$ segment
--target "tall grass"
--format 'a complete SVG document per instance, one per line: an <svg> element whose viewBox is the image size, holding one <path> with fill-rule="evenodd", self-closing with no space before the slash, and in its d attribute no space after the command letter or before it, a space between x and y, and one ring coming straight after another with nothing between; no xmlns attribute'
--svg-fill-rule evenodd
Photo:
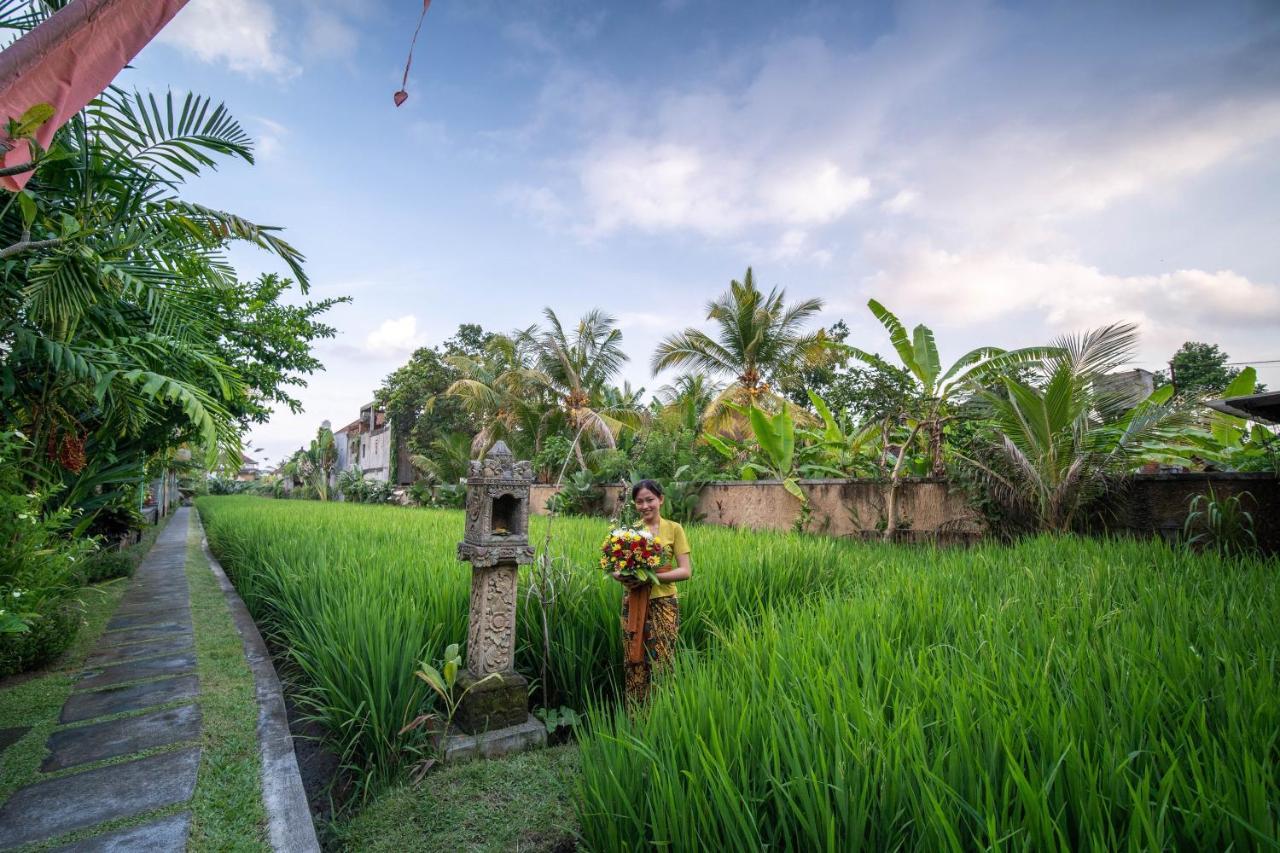
<svg viewBox="0 0 1280 853"><path fill-rule="evenodd" d="M465 518L461 511L281 501L246 496L204 497L197 502L210 542L259 624L290 655L308 711L324 725L349 762L386 779L406 757L417 735L399 735L399 730L432 700L424 684L413 676L419 660L437 657L449 642L465 642L470 570L455 557ZM829 589L850 592L870 575L850 568L881 550L818 537L800 537L716 528L697 528L692 532L694 580L682 585L682 641L691 649L705 649L718 631L779 604L804 600ZM549 685L537 685L534 699L584 709L591 701L608 702L618 693L621 644L618 616L622 588L595 568L603 521L557 518L552 550L556 565L555 605L550 615ZM542 620L538 602L527 594L530 573L522 572L517 668L533 678L542 671ZM535 518L530 539L542 545L545 518Z"/></svg>
<svg viewBox="0 0 1280 853"><path fill-rule="evenodd" d="M1230 563L1153 543L1041 538L1010 547L985 546L966 551L871 551L846 569L864 582L809 607L780 609L729 630L710 656L685 655L639 715L613 712L583 738L578 816L589 849L756 850L962 850L1275 849L1280 843L1280 577L1275 561Z"/></svg>

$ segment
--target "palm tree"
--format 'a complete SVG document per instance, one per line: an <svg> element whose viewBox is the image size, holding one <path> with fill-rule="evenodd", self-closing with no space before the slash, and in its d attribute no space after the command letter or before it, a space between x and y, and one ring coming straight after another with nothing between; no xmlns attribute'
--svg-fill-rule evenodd
<svg viewBox="0 0 1280 853"><path fill-rule="evenodd" d="M521 379L530 372L533 356L527 343L534 327L508 335L493 334L480 357L452 356L444 360L461 375L444 393L458 398L465 409L483 425L472 441L471 452L480 457L496 441L503 440L518 451L522 445L535 451L539 444L539 409L531 398L529 384ZM429 415L431 407L430 400L425 408Z"/></svg>
<svg viewBox="0 0 1280 853"><path fill-rule="evenodd" d="M945 477L944 427L954 417L953 408L962 396L974 394L984 381L1016 367L1034 363L1058 353L1055 347L1032 347L1009 351L994 347L979 347L963 355L943 371L933 332L922 324L915 326L910 337L899 317L872 298L867 306L886 330L902 364L900 368L886 362L879 356L851 346L842 345L851 355L880 370L902 377L914 388L901 411L890 416L884 426L886 447L892 428L902 423L908 430L897 451L886 498L886 541L896 534L898 489L903 473L903 464L918 436L924 434L932 477Z"/></svg>
<svg viewBox="0 0 1280 853"><path fill-rule="evenodd" d="M616 319L599 309L588 311L568 333L553 310L549 307L543 310L549 328L534 331L528 336L537 353L537 368L525 376L558 401L569 430L575 435L584 434L596 444L611 448L616 446L616 437L623 427L637 424L639 415L635 400L619 395L612 404L605 396L627 358L621 347L622 333L616 326Z"/></svg>
<svg viewBox="0 0 1280 853"><path fill-rule="evenodd" d="M449 433L431 442L431 455L411 455L410 460L411 464L425 475L431 484L456 484L467 475L472 457L472 438L464 433Z"/></svg>
<svg viewBox="0 0 1280 853"><path fill-rule="evenodd" d="M766 295L756 287L752 269L748 268L742 282L732 281L729 290L708 304L707 317L716 327L715 336L691 327L670 336L660 343L650 365L655 374L670 367L689 367L712 375L729 377L732 381L710 403L704 413L704 419L715 420L725 412L724 402L732 402L740 406L776 409L782 400L774 389L780 381L800 367L819 363L829 352L830 342L822 331L807 332L803 325L821 310L823 302L815 297L787 306L785 290L773 289Z"/></svg>
<svg viewBox="0 0 1280 853"><path fill-rule="evenodd" d="M1172 386L1165 386L1134 406L1126 391L1104 391L1096 380L1130 361L1138 343L1135 325L1115 324L1080 335L1063 337L1056 342L1057 353L1046 364L1047 381L1040 388L1004 375L997 390L983 390L978 397L994 424L983 458L962 457L984 477L994 496L1010 510L1034 519L1042 528L1063 533L1073 528L1081 510L1121 477L1134 471L1144 454L1176 438L1174 431L1191 421L1189 413L1170 405Z"/></svg>
<svg viewBox="0 0 1280 853"><path fill-rule="evenodd" d="M669 422L674 422L683 428L697 432L701 430L704 414L724 389L723 383L716 382L704 374L688 373L679 376L670 384L658 389L657 398L660 405L662 417Z"/></svg>

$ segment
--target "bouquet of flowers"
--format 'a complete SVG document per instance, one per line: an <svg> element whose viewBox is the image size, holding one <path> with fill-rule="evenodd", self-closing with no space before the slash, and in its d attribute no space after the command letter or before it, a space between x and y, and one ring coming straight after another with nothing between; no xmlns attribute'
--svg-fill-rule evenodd
<svg viewBox="0 0 1280 853"><path fill-rule="evenodd" d="M602 570L649 583L658 583L657 569L664 564L667 548L646 530L615 528L606 536L602 545L602 554L599 565Z"/></svg>

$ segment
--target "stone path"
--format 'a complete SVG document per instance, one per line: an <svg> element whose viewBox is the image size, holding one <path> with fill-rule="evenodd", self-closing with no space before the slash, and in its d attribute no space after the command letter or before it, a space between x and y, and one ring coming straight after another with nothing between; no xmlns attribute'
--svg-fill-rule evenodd
<svg viewBox="0 0 1280 853"><path fill-rule="evenodd" d="M188 583L184 572L190 509L180 508L142 563L111 621L86 660L86 668L62 710L58 727L49 738L40 780L14 793L0 808L0 850L46 841L108 822L139 818L139 823L61 848L65 850L183 850L191 814L172 810L191 800L200 760L199 738L201 727ZM164 809L164 816L146 821L147 814Z"/></svg>

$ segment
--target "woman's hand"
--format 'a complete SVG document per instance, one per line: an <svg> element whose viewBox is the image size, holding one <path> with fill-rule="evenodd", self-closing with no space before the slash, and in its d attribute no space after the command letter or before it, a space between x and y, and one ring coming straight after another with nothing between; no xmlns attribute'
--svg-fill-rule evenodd
<svg viewBox="0 0 1280 853"><path fill-rule="evenodd" d="M629 588L634 588L645 584L647 582L630 575L623 575L617 571L611 574L616 580Z"/></svg>

